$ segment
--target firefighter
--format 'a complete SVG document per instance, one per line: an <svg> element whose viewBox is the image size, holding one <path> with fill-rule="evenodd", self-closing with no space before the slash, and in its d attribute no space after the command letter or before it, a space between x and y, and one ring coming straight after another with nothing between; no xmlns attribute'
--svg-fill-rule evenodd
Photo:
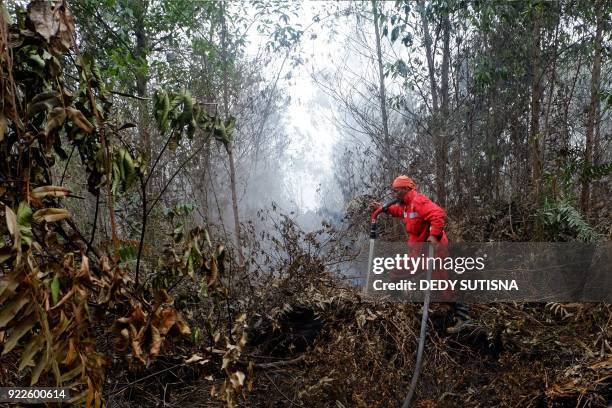
<svg viewBox="0 0 612 408"><path fill-rule="evenodd" d="M388 207L386 212L394 217L401 218L408 235L408 243L411 256L419 256L421 251L419 243L429 242L435 246L435 257L445 258L448 254L448 239L444 230L446 214L443 209L417 190L416 184L411 178L401 174L392 183L393 194L399 202ZM460 302L446 305L454 310L455 325L446 329L448 333L457 333L469 319L466 308ZM446 270L434 270L433 279L448 279ZM391 279L400 279L406 276L396 273L390 273ZM443 292L443 298L448 301L452 296L452 292ZM373 203L376 209L382 208L380 203Z"/></svg>

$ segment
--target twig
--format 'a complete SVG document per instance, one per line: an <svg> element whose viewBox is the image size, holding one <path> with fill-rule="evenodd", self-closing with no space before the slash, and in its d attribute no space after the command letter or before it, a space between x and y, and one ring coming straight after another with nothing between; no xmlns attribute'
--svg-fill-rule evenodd
<svg viewBox="0 0 612 408"><path fill-rule="evenodd" d="M165 372L185 365L185 363L181 363L164 369L141 378L129 383L125 386L116 391L113 392L108 395L112 396L122 392L129 388L133 385L137 383Z"/></svg>
<svg viewBox="0 0 612 408"><path fill-rule="evenodd" d="M99 259L102 258L103 254L94 246L89 243L85 238L75 223L72 219L69 218L65 220L67 223L71 228L79 237L82 242L85 243L86 247L86 253L93 252Z"/></svg>
<svg viewBox="0 0 612 408"><path fill-rule="evenodd" d="M304 407L304 406L295 402L286 396L278 387L270 377L268 373L266 372L264 372L264 373L268 379L272 384L278 392L280 394L288 401L293 405L300 407Z"/></svg>
<svg viewBox="0 0 612 408"><path fill-rule="evenodd" d="M155 206L159 201L173 180L184 167L188 163L207 146L208 140L207 140L197 149L179 166L166 183L151 205L146 214L149 215Z"/></svg>
<svg viewBox="0 0 612 408"><path fill-rule="evenodd" d="M59 185L63 185L63 183L67 169L68 166L70 162L75 149L75 146L73 145L69 156L66 162Z"/></svg>
<svg viewBox="0 0 612 408"><path fill-rule="evenodd" d="M91 235L88 246L91 247L93 243L95 236L97 226L97 222L99 209L99 204L100 192L98 189L98 193L96 196L96 205L95 209L93 226L92 228Z"/></svg>
<svg viewBox="0 0 612 408"><path fill-rule="evenodd" d="M260 363L262 364L254 363L252 367L264 369L275 368L281 367L294 364L301 362L305 359L305 354L303 354L293 359L287 360L282 360L274 362L266 363Z"/></svg>
<svg viewBox="0 0 612 408"><path fill-rule="evenodd" d="M142 97L135 95L130 94L117 91L111 91L113 90L107 92L109 92L109 93L121 96L132 98L139 100L144 100L142 101L150 100L150 98Z"/></svg>

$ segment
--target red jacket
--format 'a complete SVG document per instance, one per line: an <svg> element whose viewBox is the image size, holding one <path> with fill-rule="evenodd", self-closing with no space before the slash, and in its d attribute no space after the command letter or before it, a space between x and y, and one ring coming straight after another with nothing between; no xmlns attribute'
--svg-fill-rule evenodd
<svg viewBox="0 0 612 408"><path fill-rule="evenodd" d="M445 219L446 214L444 210L429 199L429 198L415 190L411 190L402 198L402 203L391 205L387 211L391 216L402 218L402 222L405 224L406 230L409 236L408 242L425 242L430 235L436 236L443 244L449 243L444 231Z"/></svg>

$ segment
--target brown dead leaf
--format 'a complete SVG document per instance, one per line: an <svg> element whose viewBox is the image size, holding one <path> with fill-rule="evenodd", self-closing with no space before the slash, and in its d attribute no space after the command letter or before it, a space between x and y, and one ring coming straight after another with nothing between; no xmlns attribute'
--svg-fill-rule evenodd
<svg viewBox="0 0 612 408"><path fill-rule="evenodd" d="M75 26L74 18L65 1L61 0L56 0L52 3L44 0L35 0L28 5L27 14L28 20L35 32L43 37L46 41L51 43L55 51L63 53L67 52L73 45Z"/></svg>
<svg viewBox="0 0 612 408"><path fill-rule="evenodd" d="M17 226L17 220L16 215L11 208L5 205L5 211L7 226L10 234L13 239L14 245L15 248L20 247L20 243L21 241L18 227Z"/></svg>
<svg viewBox="0 0 612 408"><path fill-rule="evenodd" d="M87 281L91 281L91 277L89 269L89 262L88 257L83 254L82 257L81 267L78 274L77 273L77 278L82 278Z"/></svg>
<svg viewBox="0 0 612 408"><path fill-rule="evenodd" d="M28 6L27 13L28 19L33 25L35 32L42 36L46 41L50 41L51 37L55 35L59 29L59 23L54 16L53 7L48 1L41 0L37 0L31 2Z"/></svg>
<svg viewBox="0 0 612 408"><path fill-rule="evenodd" d="M55 107L48 113L47 117L47 121L45 127L45 133L48 137L56 134L64 123L66 118L66 113L64 107Z"/></svg>
<svg viewBox="0 0 612 408"><path fill-rule="evenodd" d="M0 264L4 263L6 261L11 258L12 258L13 254L13 248L9 247L2 247L4 248L0 248ZM0 288L0 296L2 292Z"/></svg>
<svg viewBox="0 0 612 408"><path fill-rule="evenodd" d="M19 282L12 276L7 275L0 278L0 299L6 290L9 293L14 293L16 288L19 286Z"/></svg>
<svg viewBox="0 0 612 408"><path fill-rule="evenodd" d="M140 340L140 336L135 327L131 323L129 327L133 356L139 359L141 362L146 363L142 349Z"/></svg>
<svg viewBox="0 0 612 408"><path fill-rule="evenodd" d="M9 304L5 305L0 313L0 328L4 328L11 320L13 320L22 307L29 302L29 297L19 297L9 303Z"/></svg>
<svg viewBox="0 0 612 408"><path fill-rule="evenodd" d="M177 318L176 325L179 331L182 335L190 335L191 333L191 331L189 327L180 317Z"/></svg>
<svg viewBox="0 0 612 408"><path fill-rule="evenodd" d="M140 324L144 323L145 320L147 315L143 312L140 306L141 305L136 305L133 310L131 316L131 320L130 318L131 323L140 325Z"/></svg>
<svg viewBox="0 0 612 408"><path fill-rule="evenodd" d="M75 359L77 355L76 349L74 343L74 338L70 337L72 338L69 338L68 350L66 354L66 358L61 363L67 366L71 364Z"/></svg>
<svg viewBox="0 0 612 408"><path fill-rule="evenodd" d="M70 213L67 209L53 208L44 208L46 209L37 210L33 215L33 220L38 223L42 221L51 222L56 222L71 217Z"/></svg>
<svg viewBox="0 0 612 408"><path fill-rule="evenodd" d="M2 142L6 133L8 126L8 121L3 112L0 112L0 142Z"/></svg>
<svg viewBox="0 0 612 408"><path fill-rule="evenodd" d="M149 353L152 357L154 357L158 355L162 345L163 339L158 329L154 326L151 327L152 338Z"/></svg>
<svg viewBox="0 0 612 408"><path fill-rule="evenodd" d="M188 364L194 363L198 363L202 365L205 364L211 360L205 359L201 356L197 354L193 354L189 359L185 360L185 363Z"/></svg>
<svg viewBox="0 0 612 408"><path fill-rule="evenodd" d="M244 384L245 374L240 371L235 371L237 372L232 373L229 378L233 388L236 389L240 388Z"/></svg>
<svg viewBox="0 0 612 408"><path fill-rule="evenodd" d="M177 315L174 309L167 308L162 311L159 326L159 330L161 335L166 335L168 332L176 322Z"/></svg>
<svg viewBox="0 0 612 408"><path fill-rule="evenodd" d="M60 186L55 186L50 185L46 186L38 187L31 191L31 196L34 198L42 198L47 196L58 197L63 197L67 196L70 192L68 188Z"/></svg>
<svg viewBox="0 0 612 408"><path fill-rule="evenodd" d="M54 13L59 21L59 28L52 44L56 50L64 53L69 51L73 47L74 41L75 21L73 16L65 1L55 3L58 5L55 8Z"/></svg>
<svg viewBox="0 0 612 408"><path fill-rule="evenodd" d="M94 127L85 117L81 111L71 107L66 107L66 113L69 119L78 127L87 133L91 133L93 131Z"/></svg>

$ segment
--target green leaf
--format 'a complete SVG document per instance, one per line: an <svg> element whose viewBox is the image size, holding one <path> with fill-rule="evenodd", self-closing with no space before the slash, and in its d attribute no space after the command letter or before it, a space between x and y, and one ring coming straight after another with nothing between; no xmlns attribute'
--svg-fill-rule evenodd
<svg viewBox="0 0 612 408"><path fill-rule="evenodd" d="M202 339L201 330L200 328L197 328L193 331L192 336L192 340L196 345L200 343L201 339Z"/></svg>
<svg viewBox="0 0 612 408"><path fill-rule="evenodd" d="M154 95L154 116L159 130L164 133L168 131L168 122L170 110L170 100L168 95L165 91L161 90L157 90Z"/></svg>
<svg viewBox="0 0 612 408"><path fill-rule="evenodd" d="M120 258L122 263L127 263L125 262L136 260L137 256L137 248L131 245L127 245L125 246L121 246L119 250Z"/></svg>
<svg viewBox="0 0 612 408"><path fill-rule="evenodd" d="M112 162L112 184L111 189L112 193L116 195L119 189L121 181L121 173L120 168L116 160Z"/></svg>
<svg viewBox="0 0 612 408"><path fill-rule="evenodd" d="M123 177L123 190L126 191L129 189L136 179L137 175L133 159L129 153L126 149L121 149L120 153L121 161L121 166Z"/></svg>
<svg viewBox="0 0 612 408"><path fill-rule="evenodd" d="M52 281L51 286L51 292L53 304L54 306L58 303L59 299L60 291L60 282L59 277L55 276Z"/></svg>
<svg viewBox="0 0 612 408"><path fill-rule="evenodd" d="M31 229L32 215L32 211L28 203L23 200L18 207L17 216L17 223L19 230L22 244L31 245L33 238L33 234Z"/></svg>
<svg viewBox="0 0 612 408"><path fill-rule="evenodd" d="M391 41L392 43L396 41L399 35L399 33L400 27L398 26L396 27L394 27L391 34Z"/></svg>
<svg viewBox="0 0 612 408"><path fill-rule="evenodd" d="M183 238L184 232L184 224L180 223L173 231L173 237L175 242L178 243Z"/></svg>

